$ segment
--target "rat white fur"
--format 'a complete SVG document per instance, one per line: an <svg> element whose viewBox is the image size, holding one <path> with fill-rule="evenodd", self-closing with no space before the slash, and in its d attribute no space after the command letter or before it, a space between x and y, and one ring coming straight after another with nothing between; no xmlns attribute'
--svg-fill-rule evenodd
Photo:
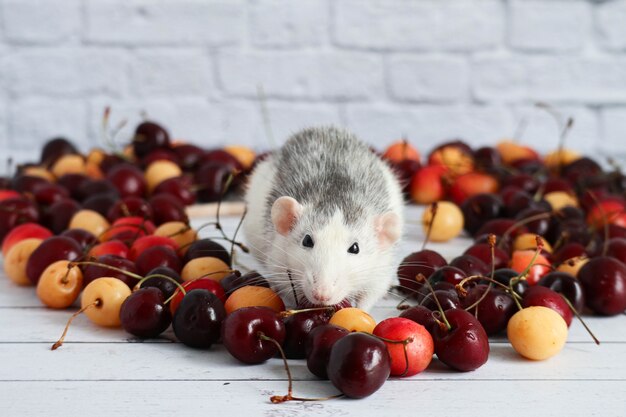
<svg viewBox="0 0 626 417"><path fill-rule="evenodd" d="M330 127L307 129L291 137L282 148L257 165L250 179L246 196L248 214L244 222L244 232L253 253L267 270L263 272L272 287L288 305L332 305L347 299L360 308L368 310L385 294L394 280L395 270L393 251L403 229L403 197L397 179L385 162L371 152L368 147L345 130ZM311 239L305 245L305 238L308 234Z"/></svg>

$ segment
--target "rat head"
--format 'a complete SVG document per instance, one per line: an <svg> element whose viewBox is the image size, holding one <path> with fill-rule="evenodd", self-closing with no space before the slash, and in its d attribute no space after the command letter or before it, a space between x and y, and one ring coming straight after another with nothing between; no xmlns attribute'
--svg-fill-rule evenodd
<svg viewBox="0 0 626 417"><path fill-rule="evenodd" d="M399 217L391 211L380 214L365 215L355 221L348 222L339 208L324 216L312 206L302 205L291 197L282 196L275 201L271 210L271 219L277 234L273 250L274 264L288 270L291 282L284 281L281 290L287 293L295 292L296 304L307 302L314 305L335 305L347 298L356 304L374 288L389 284L380 276L389 272L379 269L378 265L387 264L386 259L391 255L389 250L400 237L401 226Z"/></svg>

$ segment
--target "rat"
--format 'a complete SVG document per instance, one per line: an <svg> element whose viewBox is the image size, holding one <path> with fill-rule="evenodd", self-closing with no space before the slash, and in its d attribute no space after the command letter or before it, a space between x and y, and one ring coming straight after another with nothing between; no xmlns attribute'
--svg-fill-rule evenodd
<svg viewBox="0 0 626 417"><path fill-rule="evenodd" d="M403 230L403 195L397 178L389 166L365 144L348 131L337 127L316 127L305 129L291 136L279 150L271 154L256 166L251 175L245 197L248 213L244 220L243 229L252 253L267 270L266 277L272 288L288 306L335 305L347 301L358 308L369 310L389 289L395 277L394 252Z"/></svg>

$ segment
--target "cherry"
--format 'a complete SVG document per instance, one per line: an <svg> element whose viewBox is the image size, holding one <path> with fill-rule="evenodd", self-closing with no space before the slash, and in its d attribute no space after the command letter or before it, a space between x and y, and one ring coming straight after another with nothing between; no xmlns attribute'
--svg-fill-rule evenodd
<svg viewBox="0 0 626 417"><path fill-rule="evenodd" d="M172 324L175 335L185 345L197 348L209 348L213 344L218 341L222 332L224 322L226 315L223 304L215 294L205 289L193 289L184 296L174 316Z"/></svg>
<svg viewBox="0 0 626 417"><path fill-rule="evenodd" d="M178 157L179 165L184 171L191 172L197 167L197 165L205 151L199 147L191 144L184 144L173 147L174 152Z"/></svg>
<svg viewBox="0 0 626 417"><path fill-rule="evenodd" d="M581 283L573 276L567 273L558 271L554 271L547 274L538 281L537 285L549 288L554 291L561 294L567 298L577 312L582 313L585 302L584 304L584 293Z"/></svg>
<svg viewBox="0 0 626 417"><path fill-rule="evenodd" d="M139 197L131 197L133 196L123 198L113 205L108 212L106 217L112 222L118 219L131 216L134 217L138 217L150 219L153 214L151 206L143 199Z"/></svg>
<svg viewBox="0 0 626 417"><path fill-rule="evenodd" d="M550 226L550 210L546 210L545 208L539 208L529 207L518 212L514 219L521 221L524 221L524 225L528 230L531 233L543 236L547 233Z"/></svg>
<svg viewBox="0 0 626 417"><path fill-rule="evenodd" d="M13 198L10 198L0 201L0 242L15 226L26 223L37 223L39 219L39 213L35 204L29 199L22 197L17 197Z"/></svg>
<svg viewBox="0 0 626 417"><path fill-rule="evenodd" d="M84 250L91 247L96 245L98 242L97 237L88 231L83 229L76 228L72 229L68 229L62 232L60 236L68 237L76 241L81 247Z"/></svg>
<svg viewBox="0 0 626 417"><path fill-rule="evenodd" d="M422 166L418 160L410 159L403 159L403 160L392 163L392 167L402 187L404 195L410 195L410 189L411 179L420 168Z"/></svg>
<svg viewBox="0 0 626 417"><path fill-rule="evenodd" d="M487 243L476 243L468 248L464 253L464 255L469 255L481 260L484 264L488 266L492 264L492 251L491 246ZM505 268L509 264L510 258L507 252L500 248L496 246L493 251L494 259L494 264L496 269L501 268Z"/></svg>
<svg viewBox="0 0 626 417"><path fill-rule="evenodd" d="M490 220L486 223L476 232L475 236L479 236L493 234L502 237L506 233L512 238L514 238L521 234L528 233L528 229L524 226L520 225L515 220L502 218L498 218Z"/></svg>
<svg viewBox="0 0 626 417"><path fill-rule="evenodd" d="M36 185L33 190L33 194L37 202L41 205L50 205L58 201L69 197L70 195L67 189L61 185L49 183L42 183Z"/></svg>
<svg viewBox="0 0 626 417"><path fill-rule="evenodd" d="M82 208L76 201L69 199L63 199L54 203L45 210L42 217L42 223L54 233L59 234L66 230L72 217Z"/></svg>
<svg viewBox="0 0 626 417"><path fill-rule="evenodd" d="M484 329L478 320L470 313L461 309L450 309L445 311L445 319L449 322L449 326L435 326L432 333L435 347L435 352L440 361L452 368L461 371L471 371L476 369L483 365L487 361L489 353L489 344L487 335Z"/></svg>
<svg viewBox="0 0 626 417"><path fill-rule="evenodd" d="M166 148L170 146L169 133L162 127L154 122L146 121L137 126L132 142L134 154L139 158L143 158L144 157L154 150L160 148Z"/></svg>
<svg viewBox="0 0 626 417"><path fill-rule="evenodd" d="M570 326L573 318L573 314L567 303L566 303L561 295L547 287L536 285L530 287L524 294L522 301L523 307L540 306L551 308L561 315L565 321L568 327Z"/></svg>
<svg viewBox="0 0 626 417"><path fill-rule="evenodd" d="M283 345L283 349L286 357L290 359L303 359L306 357L305 352L305 344L307 335L316 327L329 322L330 314L328 310L314 310L308 311L298 312L287 317L284 322L286 333L285 339Z"/></svg>
<svg viewBox="0 0 626 417"><path fill-rule="evenodd" d="M153 221L157 226L167 222L178 221L186 222L188 220L184 205L174 196L170 194L158 194L151 197L148 201L153 213L152 218Z"/></svg>
<svg viewBox="0 0 626 417"><path fill-rule="evenodd" d="M44 227L36 223L24 223L15 227L7 234L2 242L2 254L6 257L7 254L11 247L23 240L29 238L47 239L53 235L51 231Z"/></svg>
<svg viewBox="0 0 626 417"><path fill-rule="evenodd" d="M436 290L432 293L430 293L424 297L420 303L420 305L429 309L433 311L437 310L438 307L434 297L436 297L443 309L452 309L459 308L461 305L458 295L454 292L449 290Z"/></svg>
<svg viewBox="0 0 626 417"><path fill-rule="evenodd" d="M428 331L432 333L432 326L436 324L436 321L433 315L433 311L423 306L419 305L408 308L400 314L400 317L409 319L425 327Z"/></svg>
<svg viewBox="0 0 626 417"><path fill-rule="evenodd" d="M494 274L493 278L497 281L509 287L510 287L510 283L513 278L517 279L512 286L513 291L517 294L521 296L524 294L529 287L529 283L525 280L517 280L519 276L519 272L515 270L508 268L501 268L494 271Z"/></svg>
<svg viewBox="0 0 626 417"><path fill-rule="evenodd" d="M40 159L40 163L45 166L52 166L57 159L64 155L69 154L74 154L79 152L74 145L70 141L62 137L58 137L48 140L42 149Z"/></svg>
<svg viewBox="0 0 626 417"><path fill-rule="evenodd" d="M335 387L348 397L355 398L363 398L372 394L380 388L390 375L391 365L390 357L384 342L373 336L365 333L355 332L347 335L336 341L332 347L327 368L328 377Z"/></svg>
<svg viewBox="0 0 626 417"><path fill-rule="evenodd" d="M232 173L232 168L229 164L208 161L200 165L194 176L194 183L197 188L197 197L199 202L215 202L220 200L224 191L224 187L228 179Z"/></svg>
<svg viewBox="0 0 626 417"><path fill-rule="evenodd" d="M88 256L96 258L105 255L116 255L123 258L128 258L129 249L127 245L121 241L117 240L110 240L110 241L99 243L101 244L96 245L89 250Z"/></svg>
<svg viewBox="0 0 626 417"><path fill-rule="evenodd" d="M276 345L263 337L271 338L280 345L285 340L285 325L274 310L264 307L245 307L236 310L227 316L222 326L222 340L225 347L233 357L245 363L251 364L262 363L276 354L279 349Z"/></svg>
<svg viewBox="0 0 626 417"><path fill-rule="evenodd" d="M183 286L187 292L189 292L194 289L204 289L213 293L224 303L226 300L226 295L220 283L210 278L202 278L191 281L183 282ZM174 315L180 303L184 297L184 294L177 288L170 303L170 309Z"/></svg>
<svg viewBox="0 0 626 417"><path fill-rule="evenodd" d="M578 274L578 279L582 284L584 291L586 304L590 309L599 314L608 316L620 314L626 310L626 266L622 263L614 258L601 256L594 258L585 264L580 270Z"/></svg>
<svg viewBox="0 0 626 417"><path fill-rule="evenodd" d="M57 184L67 189L73 199L79 199L79 190L84 182L90 181L89 177L83 174L72 173L68 174L65 174L58 178Z"/></svg>
<svg viewBox="0 0 626 417"><path fill-rule="evenodd" d="M87 285L99 278L106 277L117 278L126 284L129 288L133 288L137 282L135 278L118 270L128 271L133 274L137 274L138 272L134 263L127 259L114 255L104 255L97 258L95 262L82 265L84 284ZM114 268L119 270L112 269Z"/></svg>
<svg viewBox="0 0 626 417"><path fill-rule="evenodd" d="M193 259L203 257L214 257L219 259L227 265L231 265L231 260L229 252L221 245L213 240L205 238L205 239L196 240L188 246L183 259L185 264Z"/></svg>
<svg viewBox="0 0 626 417"><path fill-rule="evenodd" d="M307 337L305 345L305 355L307 359L307 367L311 373L322 379L328 379L327 368L332 347L338 340L351 333L347 329L331 324L322 324L313 328Z"/></svg>
<svg viewBox="0 0 626 417"><path fill-rule="evenodd" d="M173 280L179 283L182 283L182 279L178 273L170 268L164 267L158 267L149 271L146 277L150 277L141 283L140 288L155 287L159 289L163 294L163 296L166 300L173 296L178 288L176 284L172 280ZM155 275L162 275L172 278L170 280L160 276L153 276Z"/></svg>
<svg viewBox="0 0 626 417"><path fill-rule="evenodd" d="M120 320L123 328L129 333L143 339L156 337L168 328L171 322L171 315L169 309L164 305L165 297L159 288L151 287L139 289L126 298L120 308Z"/></svg>
<svg viewBox="0 0 626 417"><path fill-rule="evenodd" d="M138 257L135 262L138 270L141 275L146 275L151 270L157 267L162 266L172 269L178 273L180 273L182 266L180 259L175 250L174 250L169 246L153 246L144 250Z"/></svg>
<svg viewBox="0 0 626 417"><path fill-rule="evenodd" d="M614 238L609 240L607 245L606 256L612 257L622 262L622 263L626 263L626 239L622 238Z"/></svg>
<svg viewBox="0 0 626 417"><path fill-rule="evenodd" d="M483 327L487 335L494 335L499 333L505 329L510 318L517 310L513 298L506 292L499 288L491 287L485 284L479 284L469 289L467 295L463 300L463 307L466 309L470 308L468 311L476 317Z"/></svg>
<svg viewBox="0 0 626 417"><path fill-rule="evenodd" d="M108 194L116 196L120 196L116 188L110 181L102 179L103 180L90 180L83 182L78 190L78 200L83 201L89 197L95 195L101 195Z"/></svg>
<svg viewBox="0 0 626 417"><path fill-rule="evenodd" d="M490 273L491 269L489 265L477 258L473 256L468 254L464 254L453 259L450 263L450 265L458 268L465 272L466 276L483 275L487 275Z"/></svg>
<svg viewBox="0 0 626 417"><path fill-rule="evenodd" d="M147 185L142 171L130 164L120 164L113 167L107 172L106 177L119 193L120 197L127 197L132 196L142 198L146 193L147 189Z"/></svg>
<svg viewBox="0 0 626 417"><path fill-rule="evenodd" d="M502 162L499 152L495 148L491 147L483 147L476 149L473 153L474 160L478 169L487 170L500 166Z"/></svg>
<svg viewBox="0 0 626 417"><path fill-rule="evenodd" d="M159 148L161 149L156 149L150 152L149 154L142 158L140 163L141 167L146 168L151 164L156 161L163 161L163 160L172 162L178 166L181 165L177 155L171 149Z"/></svg>
<svg viewBox="0 0 626 417"><path fill-rule="evenodd" d="M102 195L94 195L89 197L82 202L82 208L95 211L101 215L106 218L108 213L115 204L119 201L119 197L109 194L104 194Z"/></svg>
<svg viewBox="0 0 626 417"><path fill-rule="evenodd" d="M512 186L519 188L527 193L531 194L535 193L538 189L540 185L538 180L528 173L521 173L509 177L504 180L502 185L503 187Z"/></svg>
<svg viewBox="0 0 626 417"><path fill-rule="evenodd" d="M70 238L61 236L54 236L45 239L31 255L28 260L26 267L26 273L29 279L33 284L37 284L42 273L48 266L54 262L61 260L67 260L72 261L78 259L82 254L82 249L76 241Z"/></svg>
<svg viewBox="0 0 626 417"><path fill-rule="evenodd" d="M571 242L565 244L558 249L553 253L552 258L554 264L558 265L570 259L588 255L587 250L582 244L575 242Z"/></svg>
<svg viewBox="0 0 626 417"><path fill-rule="evenodd" d="M192 189L193 184L191 176L181 176L169 178L159 183L153 191L153 195L167 194L177 198L183 205L193 205L196 201L196 197L195 193Z"/></svg>
<svg viewBox="0 0 626 417"><path fill-rule="evenodd" d="M562 175L573 184L577 184L583 182L585 178L593 177L602 174L602 169L598 163L588 157L582 157L573 162L562 167Z"/></svg>
<svg viewBox="0 0 626 417"><path fill-rule="evenodd" d="M221 279L219 282L226 294L230 294L239 288L250 285L255 286L259 286L269 288L270 286L268 281L261 275L255 271L251 271L242 275L237 270Z"/></svg>
<svg viewBox="0 0 626 417"><path fill-rule="evenodd" d="M222 164L228 166L231 172L236 172L243 171L243 168L241 164L234 156L227 152L221 149L216 149L207 151L201 156L200 161L200 165L208 163L215 163Z"/></svg>
<svg viewBox="0 0 626 417"><path fill-rule="evenodd" d="M461 282L467 275L464 271L460 269L450 265L446 265L436 270L428 279L433 284L443 281L455 285Z"/></svg>
<svg viewBox="0 0 626 417"><path fill-rule="evenodd" d="M137 238L133 243L128 254L128 258L133 261L136 261L137 259L143 252L151 247L158 246L167 246L171 248L176 252L179 248L177 242L171 238L164 236L152 235L148 235Z"/></svg>
<svg viewBox="0 0 626 417"><path fill-rule="evenodd" d="M437 269L447 264L446 260L437 252L426 249L413 253L404 258L400 264L397 273L401 289L407 292L411 292L415 293L420 291L422 284L415 279L420 274L427 278Z"/></svg>
<svg viewBox="0 0 626 417"><path fill-rule="evenodd" d="M480 228L483 224L490 220L500 217L503 210L503 203L501 198L494 194L477 194L466 199L461 207L464 217L464 228L470 235L474 235Z"/></svg>

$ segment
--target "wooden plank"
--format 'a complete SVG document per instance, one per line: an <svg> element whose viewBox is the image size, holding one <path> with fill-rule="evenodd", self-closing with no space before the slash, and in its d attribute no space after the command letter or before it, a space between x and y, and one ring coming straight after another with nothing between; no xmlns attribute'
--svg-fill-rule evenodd
<svg viewBox="0 0 626 417"><path fill-rule="evenodd" d="M264 364L252 366L241 364L230 355L222 345L216 345L209 350L192 349L178 343L129 343L109 344L69 343L54 351L50 351L50 344L16 344L0 343L0 362L12 365L2 370L0 380L48 380L52 381L77 380L226 380L231 381L245 379L285 380L286 376L281 359L272 359ZM599 379L626 380L626 361L617 360L626 356L626 344L606 344L599 346L588 344L570 344L558 355L546 361L534 362L519 357L508 344L497 343L492 345L488 362L476 371L468 373L456 372L451 370L435 358L427 370L409 379L426 380L591 380ZM291 372L296 380L318 380L307 370L305 360L290 360ZM75 368L74 364L80 364L80 369Z"/></svg>
<svg viewBox="0 0 626 417"><path fill-rule="evenodd" d="M0 313L0 341L11 342L54 342L60 335L68 319L74 310L55 310L44 308L1 308ZM119 329L102 328L93 324L85 317L78 317L72 324L67 337L67 341L84 342L118 342L132 340L132 336ZM586 320L598 338L603 342L626 342L626 316L619 315L612 317L587 317ZM591 339L580 323L574 321L570 329L568 341L578 343L592 343ZM393 308L383 306L372 309L371 313L375 320L379 321L389 317L397 316L398 312ZM165 338L173 339L171 332L166 332ZM502 336L494 338L496 340L504 340Z"/></svg>
<svg viewBox="0 0 626 417"><path fill-rule="evenodd" d="M108 381L86 382L0 382L0 406L3 415L59 417L87 415L91 417L140 414L149 416L202 415L264 416L269 417L294 416L398 416L402 415L483 417L492 415L500 410L508 416L584 416L623 417L626 406L625 392L626 384L622 381L522 381L404 381L388 381L378 392L363 400L338 399L322 402L292 402L274 405L268 400L271 395L282 395L286 392L285 382L269 381L242 381L232 382L210 381L146 381L128 382ZM295 394L303 396L327 396L337 392L326 382L296 383Z"/></svg>

